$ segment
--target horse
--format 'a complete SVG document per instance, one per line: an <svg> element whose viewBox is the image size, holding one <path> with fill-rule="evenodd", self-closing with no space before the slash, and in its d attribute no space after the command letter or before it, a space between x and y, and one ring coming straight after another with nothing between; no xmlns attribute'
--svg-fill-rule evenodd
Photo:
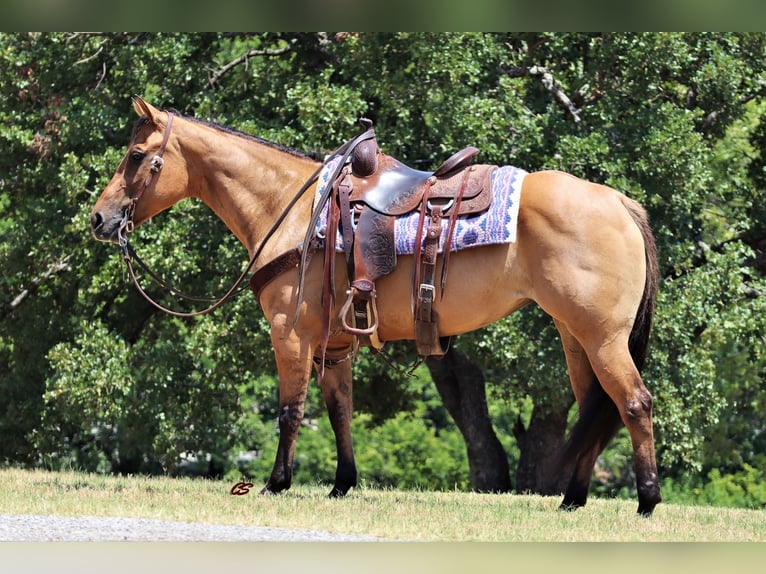
<svg viewBox="0 0 766 574"><path fill-rule="evenodd" d="M535 302L552 318L562 341L571 386L578 406L578 418L567 444L567 461L573 470L559 508L573 509L585 506L596 459L624 423L632 442L639 515L650 516L661 499L653 433L653 398L639 374L646 357L658 286L658 267L655 243L644 207L618 190L555 170L529 171L521 185L516 241L461 250L450 255L450 277L470 277L471 281L455 281L432 303L438 312L440 335L457 336L495 322ZM209 207L246 248L256 271L304 242L314 199L309 193L292 196L286 190L313 188L322 162L306 154L254 136L156 107L136 95L131 101L137 116L126 154L91 210L91 231L97 240L124 244L127 233L184 198L197 198ZM337 468L330 496L342 497L359 482L350 429L352 414L352 360L355 338L339 324L340 300L333 303L324 359L318 366L317 354L322 338L323 257L307 260L305 270L292 263L262 287L257 299L269 324L279 383L278 446L273 469L261 493L277 493L290 489L297 434L302 420L309 381L315 368L323 370L319 381L337 443ZM378 333L382 341L415 339L411 304L413 257L399 256L395 270L377 282ZM343 264L338 264L334 279L338 293L348 288L349 278Z"/></svg>

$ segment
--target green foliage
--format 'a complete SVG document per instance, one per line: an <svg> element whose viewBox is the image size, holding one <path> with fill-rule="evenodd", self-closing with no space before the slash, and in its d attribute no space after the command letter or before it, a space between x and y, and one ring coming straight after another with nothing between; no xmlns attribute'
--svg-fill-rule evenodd
<svg viewBox="0 0 766 574"><path fill-rule="evenodd" d="M0 435L0 461L11 464L74 466L107 472L180 472L190 459L204 461L202 472L221 475L246 469L265 477L276 442L276 380L267 326L248 293L210 317L181 321L157 314L129 285L117 251L90 238L89 209L123 155L133 119L128 97L137 92L157 104L307 151L326 153L357 132L359 116L373 118L383 150L426 170L469 143L481 149L480 161L535 169L556 168L619 188L646 205L658 242L663 279L645 378L655 398L658 459L672 490L752 482L766 470L766 359L763 352L766 321L764 174L764 35L727 33L373 33L172 33L0 33L0 188ZM455 428L422 372L412 380L365 355L356 366L355 444L362 478L371 482L443 489L467 488L465 453ZM536 309L527 309L456 343L484 369L490 391L489 407L513 465L519 458L513 429L529 423L531 412L559 412L572 402L558 336L550 320ZM205 207L189 200L136 232L136 249L163 276L193 293L222 293L248 259L240 245ZM316 385L312 384L307 419L317 422L300 434L297 474L300 479L328 481L334 469L334 446ZM599 493L615 495L632 488L630 443L622 435L600 461ZM390 347L396 361L407 365L412 359L408 345ZM568 106L543 79L543 71L569 100Z"/></svg>
<svg viewBox="0 0 766 574"><path fill-rule="evenodd" d="M362 423L355 436L365 438L357 439L359 466L364 481L375 487L395 487L405 489L452 490L468 490L470 486L465 446L459 433L454 427L438 432L429 425L422 412L402 413L373 429Z"/></svg>
<svg viewBox="0 0 766 574"><path fill-rule="evenodd" d="M492 392L517 404L519 409L526 397L545 396L545 401L532 401L544 409L568 409L574 400L571 389L567 383L568 377L561 344L554 324L538 307L526 309L480 331L460 337L461 348L481 366L485 373Z"/></svg>
<svg viewBox="0 0 766 574"><path fill-rule="evenodd" d="M719 469L713 469L707 474L706 481L691 479L681 481L670 478L663 483L663 494L666 501L678 504L687 504L760 509L766 509L766 473L761 469L755 468L745 463L739 470L723 475Z"/></svg>
<svg viewBox="0 0 766 574"><path fill-rule="evenodd" d="M437 432L420 413L401 412L377 426L373 425L369 413L357 414L352 425L357 466L362 484L378 488L421 489L446 491L470 489L464 441L455 427ZM294 481L303 484L332 484L335 475L336 461L335 440L328 418L323 416L317 419L309 419L301 429L295 458ZM264 480L270 473L276 451L275 439L261 455L241 465L241 472L255 480Z"/></svg>

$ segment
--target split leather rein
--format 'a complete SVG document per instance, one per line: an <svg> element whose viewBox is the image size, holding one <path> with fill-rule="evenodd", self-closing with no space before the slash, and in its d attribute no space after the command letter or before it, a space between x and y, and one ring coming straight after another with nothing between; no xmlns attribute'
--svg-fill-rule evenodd
<svg viewBox="0 0 766 574"><path fill-rule="evenodd" d="M167 111L168 118L162 142L156 155L152 157L150 171L137 194L132 199L124 213L117 233L118 241L131 278L139 293L154 307L168 314L178 317L193 317L203 315L211 312L238 295L248 288L242 284L255 264L269 240L279 228L297 202L316 181L320 172L329 161L342 154L342 158L330 180L334 182L356 145L362 141L374 137L374 131L371 127L355 138L347 142L327 156L325 160L301 187L269 229L250 259L247 265L225 294L219 297L189 295L178 289L152 271L129 244L128 236L135 228L133 218L138 202L154 179L162 170L164 163L163 157L169 138L174 116L173 112ZM134 261L161 286L176 295L188 300L210 302L209 306L198 311L184 312L173 310L163 305L146 292L139 282L133 263ZM302 293L303 274L309 243L323 204L327 199L332 187L328 185L326 191L319 200L311 218L306 234L301 262L301 277L299 288L298 305L300 305Z"/></svg>

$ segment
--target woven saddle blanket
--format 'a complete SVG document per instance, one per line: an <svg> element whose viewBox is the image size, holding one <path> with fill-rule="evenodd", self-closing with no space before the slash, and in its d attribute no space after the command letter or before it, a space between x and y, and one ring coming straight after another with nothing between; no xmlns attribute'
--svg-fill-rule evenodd
<svg viewBox="0 0 766 574"><path fill-rule="evenodd" d="M492 186L493 198L489 209L482 213L458 217L449 250L454 251L474 247L515 242L521 189L526 170L511 166L501 166L492 173ZM416 240L419 214L418 210L397 218L395 225L395 246L397 255L413 255ZM322 195L340 158L336 158L325 166L319 177L316 194L317 199ZM317 236L324 238L327 225L327 205L317 221ZM442 220L442 233L439 244L439 252L443 252L447 234L448 218ZM337 233L337 251L343 251L343 236L340 228Z"/></svg>

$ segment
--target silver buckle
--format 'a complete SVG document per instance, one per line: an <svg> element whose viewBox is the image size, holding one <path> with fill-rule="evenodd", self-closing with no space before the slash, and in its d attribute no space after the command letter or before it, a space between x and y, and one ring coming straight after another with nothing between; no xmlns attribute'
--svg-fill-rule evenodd
<svg viewBox="0 0 766 574"><path fill-rule="evenodd" d="M421 283L419 287L419 295L420 299L429 302L433 302L435 295L435 286L429 284Z"/></svg>
<svg viewBox="0 0 766 574"><path fill-rule="evenodd" d="M159 173L164 165L164 161L159 155L155 155L151 161L151 168L150 168L153 173Z"/></svg>

